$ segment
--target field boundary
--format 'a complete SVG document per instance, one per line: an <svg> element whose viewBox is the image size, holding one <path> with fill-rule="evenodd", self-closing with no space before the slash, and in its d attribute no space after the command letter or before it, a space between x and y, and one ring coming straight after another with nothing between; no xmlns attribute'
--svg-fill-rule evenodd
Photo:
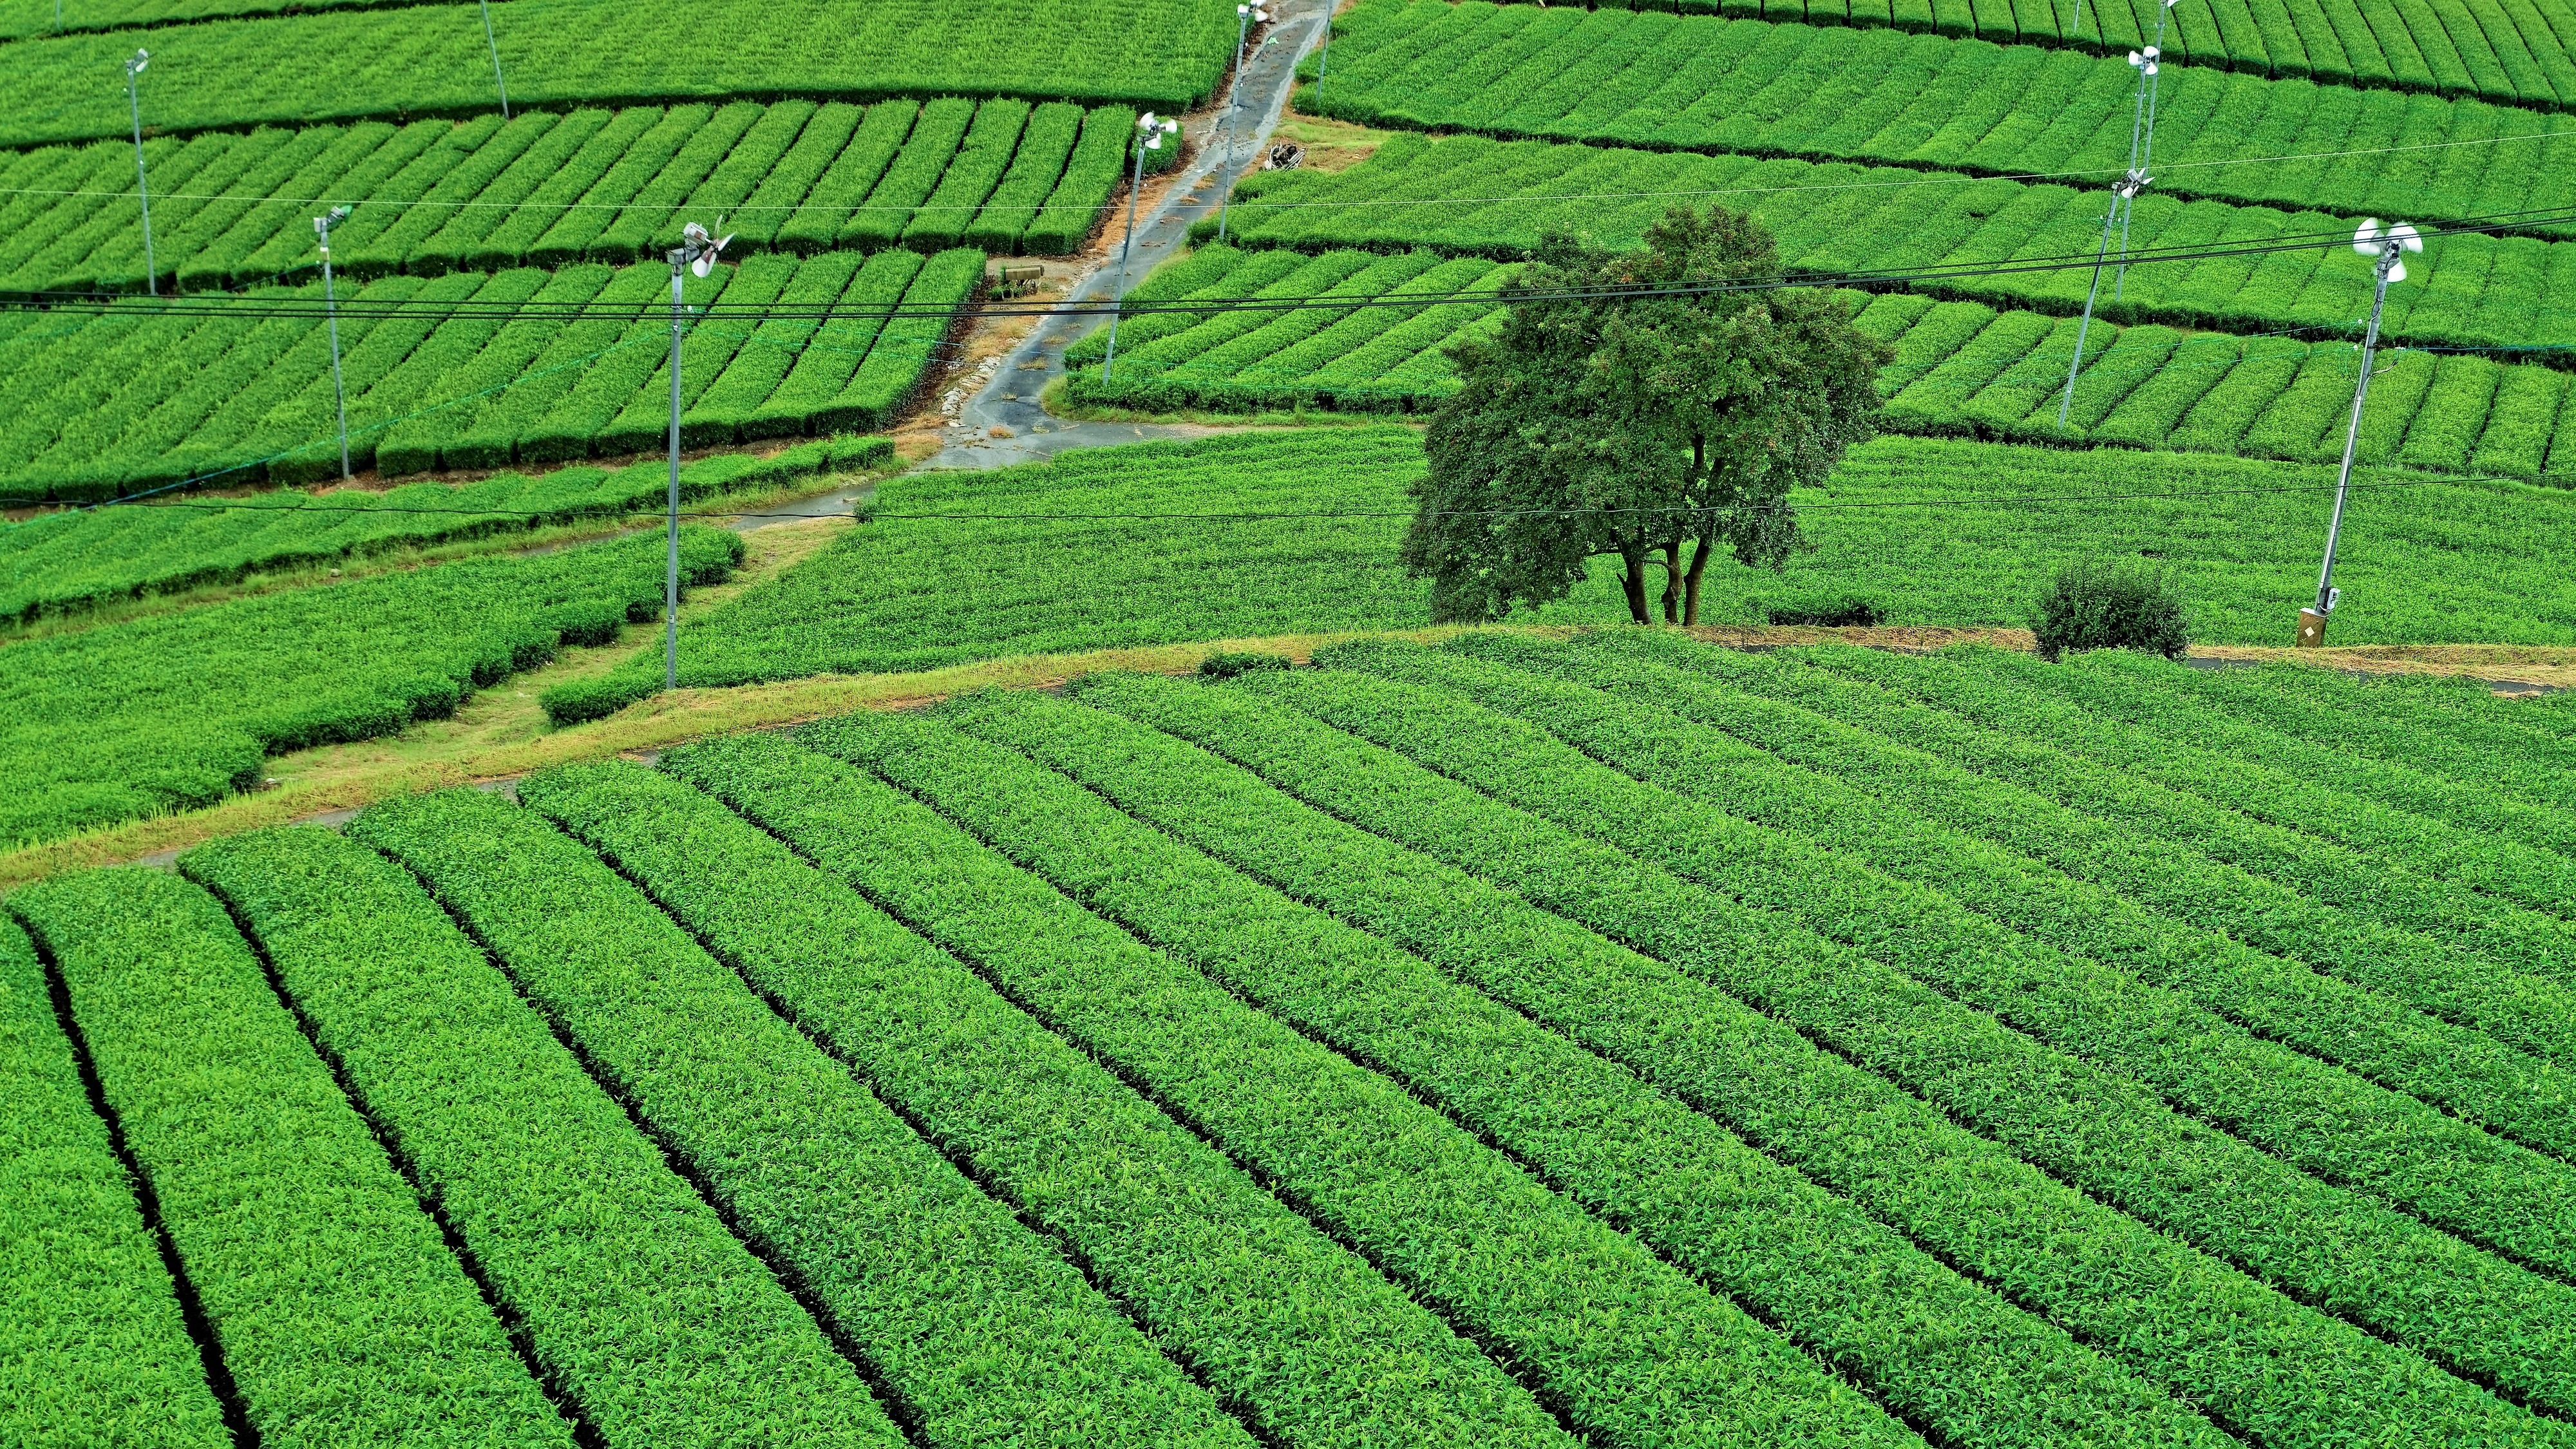
<svg viewBox="0 0 2576 1449"><path fill-rule="evenodd" d="M798 680L721 688L688 688L648 697L606 719L551 732L529 741L458 758L391 764L378 770L234 796L204 810L154 817L0 854L0 891L81 867L137 863L163 865L179 851L213 838L268 826L339 818L384 798L461 785L500 788L537 769L618 756L648 759L662 749L719 733L786 728L840 712L912 710L985 687L1054 689L1085 673L1114 669L1185 675L1217 651L1270 651L1305 663L1317 649L1348 639L1384 636L1432 643L1469 630L1465 625L1411 630L1363 630L1275 635L1051 655L1021 655L911 673L816 676ZM2478 679L2505 697L2529 698L2576 687L2576 648L2509 645L2357 646L2319 651L2244 645L2196 646L2188 662L2215 669L2285 662L2327 667L2360 679L2412 674ZM1681 631L1705 643L1755 652L1815 643L1841 643L1917 655L1960 643L1982 643L2022 653L2034 648L2029 630L1932 626L1848 628L1700 626ZM1578 625L1501 626L1541 638L1563 638L1586 630Z"/></svg>

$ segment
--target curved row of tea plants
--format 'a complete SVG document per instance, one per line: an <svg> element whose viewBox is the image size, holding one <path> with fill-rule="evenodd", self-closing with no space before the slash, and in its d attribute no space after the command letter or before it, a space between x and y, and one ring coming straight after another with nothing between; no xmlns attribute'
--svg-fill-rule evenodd
<svg viewBox="0 0 2576 1449"><path fill-rule="evenodd" d="M509 472L463 486L420 482L380 493L351 489L312 495L292 490L228 499L166 499L95 510L66 510L0 526L0 619L23 621L78 614L113 601L171 593L335 561L465 539L518 533L548 525L663 511L668 494L666 465L655 459L615 471L576 465L533 478ZM692 460L680 470L682 503L774 489L822 472L872 469L892 461L892 444L883 438L834 438L795 445L766 457L736 452Z"/></svg>
<svg viewBox="0 0 2576 1449"><path fill-rule="evenodd" d="M1827 25L1438 0L1361 0L1341 16L1324 84L1299 89L1302 109L1374 125L1622 145L1922 165L1998 177L2082 173L2103 186L2129 164L2135 73L2116 56ZM2552 111L2232 74L2177 63L2161 75L2154 169L2159 192L2306 208L2317 206L2438 221L2514 213L2569 234L2568 208L2576 203L2576 128Z"/></svg>
<svg viewBox="0 0 2576 1449"><path fill-rule="evenodd" d="M336 203L354 208L333 234L333 266L342 278L659 260L691 219L734 235L731 258L762 251L875 250L897 244L928 253L965 244L991 253L1068 251L1085 237L1114 185L1133 109L1010 100L854 103L796 100L520 112L516 115L209 132L146 141L153 185L153 258L162 290L189 293L319 277L312 217ZM0 218L11 238L0 250L0 293L142 292L145 259L133 188L134 150L122 140L13 153L0 161Z"/></svg>
<svg viewBox="0 0 2576 1449"><path fill-rule="evenodd" d="M1882 425L1892 432L2052 444L2098 444L2328 463L2341 458L2359 346L2282 334L2246 336L2097 320L2084 334L2085 358L2070 401L2064 396L2080 319L1914 293L1846 293L1860 328L1895 345L1897 359L1881 371ZM1458 385L1446 348L1497 324L1499 307L1475 298L1509 283L1509 265L1415 253L1332 251L1317 256L1211 246L1158 272L1135 296L1172 307L1121 324L1119 355L1102 377L1105 328L1068 350L1070 402L1157 410L1315 408L1354 412L1426 410ZM2359 440L2360 462L2561 483L2576 470L2576 381L2565 369L2499 362L2487 354L2416 348L2382 353ZM1199 314L1190 301L1237 298L1284 304ZM1351 307L1284 305L1349 298ZM1393 301L1412 294L1454 300Z"/></svg>
<svg viewBox="0 0 2576 1449"><path fill-rule="evenodd" d="M1418 627L1426 621L1425 584L1406 578L1396 557L1421 460L1417 435L1396 427L1339 427L1084 451L1008 470L915 473L881 484L871 516L823 551L698 620L680 641L683 683L715 688L833 673L923 670L976 659L1296 633ZM1826 596L1863 595L1890 622L2022 627L2035 581L2062 559L2155 550L2188 578L2199 638L2269 643L2306 598L2333 486L2306 467L2203 455L2035 448L1924 438L1882 438L1853 451L1826 488L1793 498L1817 547L1774 572L1718 565L1705 583L1712 622L1762 622L1770 610ZM2372 544L2343 563L2341 637L2368 642L2576 642L2576 493L2365 472L2353 496L2371 519ZM660 688L658 649L596 679L556 686L544 703L559 723L603 716ZM1563 602L1513 614L1514 621L1610 623L1625 613L1606 569ZM2139 497L2139 468L2153 468L2161 486Z"/></svg>
<svg viewBox="0 0 2576 1449"><path fill-rule="evenodd" d="M664 598L664 545L657 537L583 546L547 555L470 560L245 599L9 644L6 683L0 687L0 769L12 786L0 806L0 842L19 844L207 804L258 783L265 758L281 751L393 733L419 719L446 717L470 692L551 658L564 643L607 644L625 622L658 617ZM692 526L683 530L683 578L692 585L720 580L743 555L740 535Z"/></svg>
<svg viewBox="0 0 2576 1449"><path fill-rule="evenodd" d="M377 806L348 831L407 867L498 961L583 1060L728 1215L728 1222L815 1305L830 1330L855 1344L894 1402L935 1442L1103 1442L1156 1422L1174 1441L1249 1447L1237 1426L1047 1244L976 1187L839 1063L771 1011L750 988L585 846L499 795L457 790ZM532 797L581 792L587 774L530 781ZM331 877L314 870L306 899Z"/></svg>
<svg viewBox="0 0 2576 1449"><path fill-rule="evenodd" d="M386 492L281 490L225 500L162 500L38 515L20 523L0 523L0 619L55 619L126 598L140 598L404 549L639 513L661 513L670 492L670 471L658 459L615 470L571 466L533 478L509 472L464 486L418 481ZM718 454L680 466L680 503L774 489L821 472L859 472L894 460L894 444L883 438L823 438L769 454Z"/></svg>
<svg viewBox="0 0 2576 1449"><path fill-rule="evenodd" d="M2236 72L2565 107L2576 100L2576 60L2567 50L2576 15L2562 0L2407 0L2371 7L2345 0L2215 0L2158 14L2157 0L2118 0L2082 8L2057 0L2015 0L1978 5L1966 0L1613 0L1602 8L1665 14L1748 17L1907 32L2085 50L2114 55L2158 40L2172 62ZM1860 52L1882 52L1887 42L1864 41Z"/></svg>
<svg viewBox="0 0 2576 1449"><path fill-rule="evenodd" d="M13 892L6 903L54 963L104 1105L217 1342L229 1387L261 1443L278 1445L527 1443L569 1446L574 1438L523 1364L415 1192L279 999L222 906L201 888L160 871L123 869L53 879Z"/></svg>
<svg viewBox="0 0 2576 1449"><path fill-rule="evenodd" d="M491 17L513 109L751 97L854 101L961 96L1126 104L1178 111L1212 94L1234 58L1226 8L1177 0L1137 0L1109 7L1062 0L838 0L787 8L745 0L710 0L686 11L642 11L614 0L514 0ZM462 116L498 109L493 60L477 10L459 3L203 21L160 31L141 87L144 124L175 132L381 117ZM0 47L0 69L12 82L12 110L0 124L0 146L126 135L131 119L116 81L135 37L104 32L25 39Z"/></svg>
<svg viewBox="0 0 2576 1449"><path fill-rule="evenodd" d="M385 278L347 290L338 330L352 467L396 474L439 468L492 468L657 450L666 436L670 395L665 267L647 264ZM334 383L327 319L296 306L321 290L312 283L224 307L166 310L137 298L89 315L55 312L0 318L13 369L0 385L0 467L14 501L109 498L180 483L307 483L339 474ZM859 432L882 424L915 395L957 312L981 290L983 253L960 247L927 258L903 248L873 255L758 253L695 284L688 301L702 310L682 344L683 445L691 448L796 435ZM773 304L846 308L831 319L735 319ZM590 309L572 317L507 310L520 304Z"/></svg>
<svg viewBox="0 0 2576 1449"><path fill-rule="evenodd" d="M1774 237L1784 271L1826 275L1927 269L1958 273L1910 283L1923 292L2074 316L2082 311L2105 230L2101 191L1887 167L1406 134L1393 137L1352 169L1258 172L1238 186L1228 229L1243 245L1390 250L1424 246L1442 254L1521 259L1548 233L1579 233L1598 246L1630 250L1674 206L1724 205L1752 216ZM2125 222L2128 249L2171 254L2105 272L2095 318L2234 331L2354 335L2371 302L2371 263L2341 245L2357 218L2146 194ZM2383 345L2492 349L2499 360L2576 366L2576 243L2434 230L2404 285L2392 288L2381 326ZM2204 247L2242 249L2235 255L2195 256Z"/></svg>

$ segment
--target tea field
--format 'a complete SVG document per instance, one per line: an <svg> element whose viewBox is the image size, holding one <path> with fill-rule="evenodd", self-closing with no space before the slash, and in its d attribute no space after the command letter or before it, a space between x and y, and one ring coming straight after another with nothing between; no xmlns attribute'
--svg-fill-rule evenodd
<svg viewBox="0 0 2576 1449"><path fill-rule="evenodd" d="M694 621L680 641L681 684L714 688L831 674L926 670L980 659L1286 634L1421 627L1428 622L1427 583L1406 577L1397 557L1422 459L1412 430L1383 425L1265 433L1069 452L1049 463L985 472L914 472L881 484L867 519L828 547ZM2271 644L2313 590L2313 519L2331 500L2310 469L2197 455L2012 447L1952 440L1883 438L1854 450L1828 487L1791 496L1816 547L1775 571L1718 563L1704 581L1704 620L1739 625L1864 599L1887 624L2024 627L2036 581L2070 558L2126 555L2161 559L2175 571L2191 604L2197 640ZM2512 483L2456 483L2373 470L2356 489L2336 637L2350 643L2496 642L2576 644L2576 494ZM604 676L558 685L543 700L559 723L597 718L660 689L664 666L658 645ZM1512 615L1514 623L1609 624L1627 617L1612 570L1600 569L1566 601Z"/></svg>
<svg viewBox="0 0 2576 1449"><path fill-rule="evenodd" d="M2561 796L2576 737L2558 712L2441 684L2365 686L2305 668L2214 675L2153 661L1799 649L1759 656L1613 630L1354 644L1221 683L1121 674L759 734L370 807L342 828L276 827L184 852L175 871L97 869L15 890L0 921L1 1182L13 1241L0 1410L13 1441L206 1443L1007 1444L2560 1444L2575 1441L2576 849Z"/></svg>
<svg viewBox="0 0 2576 1449"><path fill-rule="evenodd" d="M552 525L657 514L666 506L668 475L658 460L614 470L568 466L535 478L503 472L462 487L420 482L379 493L343 489L313 495L290 489L236 497L163 500L105 510L48 512L0 535L0 621L76 618L105 605L352 559L476 538L498 538ZM720 454L683 465L682 503L800 485L823 471L879 467L893 460L892 446L882 438L837 438L800 444L763 457L740 453Z"/></svg>
<svg viewBox="0 0 2576 1449"><path fill-rule="evenodd" d="M586 545L548 554L473 559L261 595L5 644L7 687L0 691L0 765L13 787L0 802L0 844L16 845L207 804L259 783L267 756L310 746L393 734L417 720L445 717L471 692L551 658L560 645L612 643L621 625L660 617L665 589L665 543L657 536ZM741 536L692 524L682 530L682 577L690 585L719 581L743 555Z"/></svg>
<svg viewBox="0 0 2576 1449"><path fill-rule="evenodd" d="M0 1445L1141 1449L2315 1449L2576 1443L2576 705L2285 665L2209 670L2139 655L1718 647L1626 618L1610 569L1493 630L1438 630L1398 555L1425 464L1419 428L1545 235L1630 247L1674 204L1729 204L1890 347L1879 435L1791 500L1810 546L1776 570L1713 566L1703 620L2017 629L2061 563L2134 559L2166 571L2202 644L2280 644L2311 589L2371 293L2356 222L2406 218L2428 241L2390 297L2337 566L2336 644L2576 646L2576 21L2570 0L1607 0L1293 0L1251 33L1311 164L1250 172L1163 265L1128 277L1118 342L1060 331L1066 412L1253 414L1312 426L1032 439L924 404L971 375L1020 392L985 285L997 257L1101 260L1143 110L1191 115L1150 170L1204 161L1236 53L1222 0L747 1L0 0L0 853L0 1259ZM675 390L687 502L837 490L681 625L677 697L654 647L574 665L437 731L476 692L661 613L660 532L557 546L661 508ZM306 822L220 836L218 820L293 816L303 784L219 816L109 832L265 787L282 753L400 735L462 790L365 773ZM2147 117L2127 55L2163 27L2151 172L2079 344L2106 197ZM734 240L685 295L675 388L667 252L692 221ZM1229 668L1188 678L1095 670L1088 651L1226 647ZM679 572L709 587L754 556L740 532L687 526ZM888 475L903 454L1068 446L1043 463ZM923 672L974 665L1063 687L955 693ZM339 205L328 304L312 220ZM147 833L163 856L74 870Z"/></svg>

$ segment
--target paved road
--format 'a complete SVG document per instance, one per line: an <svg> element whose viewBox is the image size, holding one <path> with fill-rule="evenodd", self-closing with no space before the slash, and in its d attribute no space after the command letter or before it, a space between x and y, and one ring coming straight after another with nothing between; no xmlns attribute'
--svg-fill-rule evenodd
<svg viewBox="0 0 2576 1449"><path fill-rule="evenodd" d="M1191 223L1214 213L1219 201L1243 172L1258 167L1267 147L1267 136L1285 109L1298 59L1321 39L1330 0L1288 0L1272 7L1275 20L1257 50L1247 55L1240 81L1235 144L1222 148L1214 144L1225 112L1211 114L1189 166L1156 207L1137 216L1127 276L1131 286L1186 243ZM1048 318L979 378L965 380L977 390L964 402L940 452L921 465L927 468L988 468L1040 459L1069 448L1100 446L1191 434L1167 425L1077 422L1052 417L1036 402L1043 388L1063 374L1063 348L1098 326L1097 317ZM1074 285L1069 299L1107 298L1115 293L1118 269L1114 250L1106 263ZM1111 236L1123 235L1128 216L1123 209L1111 216ZM1007 439L988 436L996 426L1009 430ZM1216 184L1199 186L1210 175Z"/></svg>
<svg viewBox="0 0 2576 1449"><path fill-rule="evenodd" d="M985 469L1045 459L1063 450L1199 435L1200 429L1167 425L1069 421L1049 415L1036 401L1045 387L1064 372L1063 349L1099 324L1095 315L1045 319L1010 351L954 384L974 388L945 432L943 449L918 465L917 469ZM1261 44L1247 56L1241 78L1237 141L1230 148L1215 145L1226 112L1218 110L1193 126L1196 154L1156 206L1138 214L1127 269L1129 284L1141 279L1186 243L1192 222L1214 213L1220 199L1244 172L1260 165L1268 135L1285 109L1299 58L1321 39L1330 0L1289 0L1272 8L1276 19ZM809 518L845 515L874 483L774 505L761 516L735 520L738 532ZM1115 253L1068 291L1068 301L1114 296L1118 270ZM1113 235L1123 234L1128 218L1123 208L1112 216ZM1005 428L1011 437L990 437L994 427Z"/></svg>

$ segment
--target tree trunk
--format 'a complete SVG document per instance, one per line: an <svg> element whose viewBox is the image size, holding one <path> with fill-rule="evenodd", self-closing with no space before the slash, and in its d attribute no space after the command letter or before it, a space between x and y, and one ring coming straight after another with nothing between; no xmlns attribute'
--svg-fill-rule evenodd
<svg viewBox="0 0 2576 1449"><path fill-rule="evenodd" d="M1682 555L1683 539L1679 536L1661 545L1666 581L1660 600L1664 624L1671 625L1679 622L1679 593L1682 581Z"/></svg>
<svg viewBox="0 0 2576 1449"><path fill-rule="evenodd" d="M1621 551L1625 568L1622 579L1623 590L1634 624L1647 625L1651 623L1644 573L1647 566L1648 550L1642 542L1623 543Z"/></svg>
<svg viewBox="0 0 2576 1449"><path fill-rule="evenodd" d="M1685 601L1683 623L1686 627L1698 625L1703 571L1716 544L1713 530L1701 533L1697 538L1685 578Z"/></svg>

